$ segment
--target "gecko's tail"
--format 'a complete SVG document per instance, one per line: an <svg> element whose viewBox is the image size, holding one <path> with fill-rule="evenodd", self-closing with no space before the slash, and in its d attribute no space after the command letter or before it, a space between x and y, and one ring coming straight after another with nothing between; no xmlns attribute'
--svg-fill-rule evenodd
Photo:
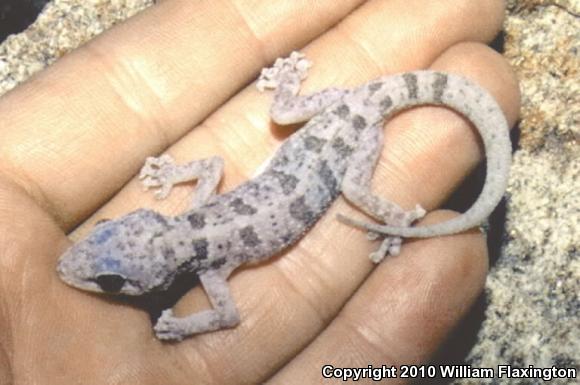
<svg viewBox="0 0 580 385"><path fill-rule="evenodd" d="M489 216L501 199L506 189L511 161L511 144L509 136L509 128L505 117L496 101L489 93L473 82L463 77L446 73L430 71L418 71L399 75L408 90L409 106L428 104L442 105L450 108L462 114L475 126L483 141L487 162L485 184L475 203L464 213L448 221L431 225L415 227L401 227L373 224L351 219L339 214L339 220L351 225L378 233L404 237L417 237L422 238L459 233L480 224Z"/></svg>

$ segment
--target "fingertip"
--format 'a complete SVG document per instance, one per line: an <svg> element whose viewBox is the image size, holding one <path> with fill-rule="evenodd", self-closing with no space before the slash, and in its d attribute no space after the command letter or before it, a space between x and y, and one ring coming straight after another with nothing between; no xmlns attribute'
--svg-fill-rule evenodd
<svg viewBox="0 0 580 385"><path fill-rule="evenodd" d="M489 266L487 245L485 235L478 226L461 233L424 239L413 239L406 241L410 250L406 253L417 253L420 257L429 252L441 256L441 258L432 258L436 268L440 269L440 272L459 278L463 282L458 282L459 287L468 281L473 287L473 300L483 287ZM422 226L444 222L460 215L459 213L449 210L437 210L431 212L418 222L417 226ZM453 290L450 286L449 291Z"/></svg>

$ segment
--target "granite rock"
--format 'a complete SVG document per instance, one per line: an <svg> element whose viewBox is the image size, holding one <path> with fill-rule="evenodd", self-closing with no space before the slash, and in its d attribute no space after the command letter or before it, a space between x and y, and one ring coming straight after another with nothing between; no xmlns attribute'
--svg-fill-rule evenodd
<svg viewBox="0 0 580 385"><path fill-rule="evenodd" d="M35 22L21 33L9 36L0 46L0 95L13 88L18 84L37 72L49 65L62 56L117 23L124 20L152 4L155 0L100 0L90 1L68 0L55 0L47 4Z"/></svg>
<svg viewBox="0 0 580 385"><path fill-rule="evenodd" d="M508 5L508 14L505 24L505 55L514 68L520 81L522 105L519 127L519 147L514 154L514 161L508 189L506 234L500 256L490 272L486 287L487 306L477 340L465 362L473 367L487 367L497 369L498 365L576 368L580 373L580 225L580 114L580 3L573 1L510 1ZM490 383L513 384L539 384L539 379L502 379L489 382L471 379L457 379L454 383L460 385ZM571 384L571 379L554 379L550 384Z"/></svg>

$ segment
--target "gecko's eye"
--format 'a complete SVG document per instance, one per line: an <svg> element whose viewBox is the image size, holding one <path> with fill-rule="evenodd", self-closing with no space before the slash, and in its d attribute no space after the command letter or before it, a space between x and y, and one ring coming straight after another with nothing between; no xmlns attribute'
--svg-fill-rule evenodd
<svg viewBox="0 0 580 385"><path fill-rule="evenodd" d="M102 290L107 293L119 293L126 281L125 277L115 274L102 274L97 277L96 280L97 283Z"/></svg>

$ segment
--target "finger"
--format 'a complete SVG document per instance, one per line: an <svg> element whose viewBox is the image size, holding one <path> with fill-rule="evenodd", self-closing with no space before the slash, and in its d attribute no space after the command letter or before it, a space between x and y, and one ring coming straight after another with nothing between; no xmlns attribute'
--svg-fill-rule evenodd
<svg viewBox="0 0 580 385"><path fill-rule="evenodd" d="M452 329L467 312L483 288L488 264L486 243L480 231L474 230L467 233L446 237L408 242L399 256L390 258L378 266L332 322L313 343L270 380L268 384L315 384L329 381L321 376L323 366L328 365L339 368L367 368L369 364L375 367L397 366L398 376L387 383L407 383L410 379L401 378L400 365L417 365L427 362ZM449 212L437 212L429 215L421 223L437 223L457 215ZM371 379L362 379L360 383L372 383Z"/></svg>
<svg viewBox="0 0 580 385"><path fill-rule="evenodd" d="M159 152L182 135L230 96L240 87L252 79L260 68L280 55L320 34L363 1L269 2L267 6L255 6L251 3L226 1L200 2L168 0L158 4L75 51L19 88L5 96L0 104L0 171L22 186L66 227L76 223L115 192L135 173L145 157Z"/></svg>

